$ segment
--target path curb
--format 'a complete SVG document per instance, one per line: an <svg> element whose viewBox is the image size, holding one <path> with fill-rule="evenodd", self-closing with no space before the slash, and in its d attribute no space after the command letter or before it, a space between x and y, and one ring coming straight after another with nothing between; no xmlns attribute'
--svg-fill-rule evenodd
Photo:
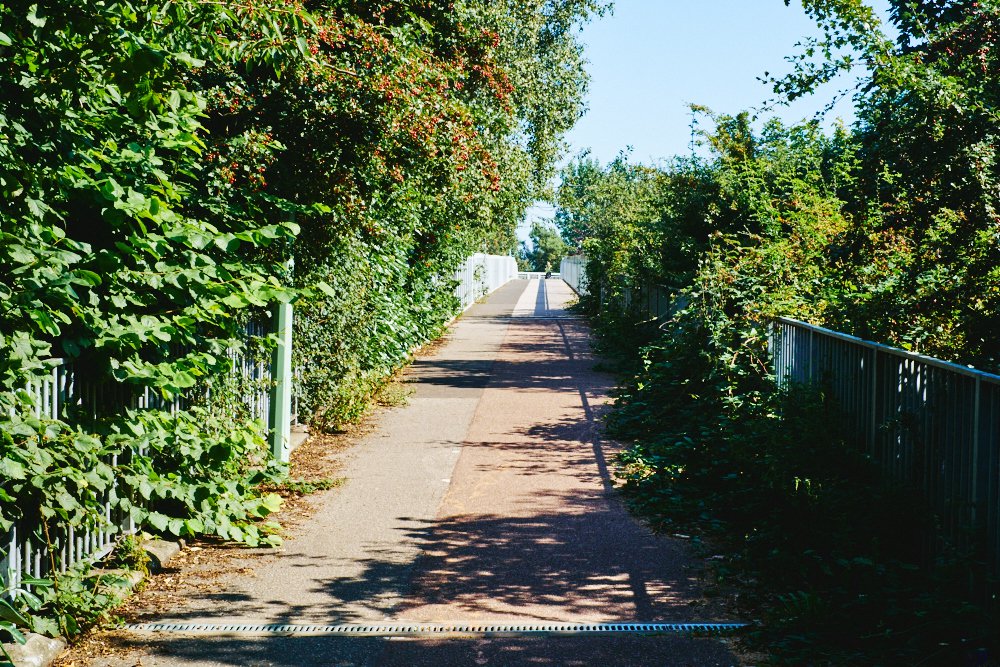
<svg viewBox="0 0 1000 667"><path fill-rule="evenodd" d="M160 539L152 539L143 541L142 547L150 559L149 566L150 572L157 572L163 569L164 565L172 558L178 554L184 546L183 542L162 540Z"/></svg>
<svg viewBox="0 0 1000 667"><path fill-rule="evenodd" d="M38 634L26 633L27 641L24 645L16 644L4 644L4 648L10 656L15 667L46 667L51 664L67 646L67 642L62 638L50 638Z"/></svg>

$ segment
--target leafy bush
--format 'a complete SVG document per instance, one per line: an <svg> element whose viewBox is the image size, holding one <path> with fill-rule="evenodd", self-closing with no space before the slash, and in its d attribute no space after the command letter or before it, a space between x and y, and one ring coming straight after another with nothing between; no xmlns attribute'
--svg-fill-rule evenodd
<svg viewBox="0 0 1000 667"><path fill-rule="evenodd" d="M662 169L629 164L623 157L606 166L579 159L564 172L557 222L588 256L592 293L583 303L601 331L602 349L617 351L623 378L608 426L613 436L634 444L621 460L624 489L633 505L655 523L708 536L729 555L717 570L722 580L743 585L764 622L755 637L782 664L955 664L996 653L995 615L968 602L967 586L976 556L951 547L930 564L922 557L937 520L915 490L888 486L839 425L846 420L822 385L777 390L770 375L766 341L771 317L789 316L966 363L995 368L999 356L995 338L984 332L998 316L996 199L993 151L982 145L997 133L995 60L1000 8L995 2L891 2L898 43L886 40L872 11L858 0L802 3L824 30L824 38L808 44L788 77L772 80L777 93L794 98L860 61L871 70L856 95L859 123L824 134L815 122L786 127L774 120L761 124L747 114L709 115L714 127L701 137L711 154L675 160ZM657 319L629 304L630 295L655 284L674 296L669 315Z"/></svg>

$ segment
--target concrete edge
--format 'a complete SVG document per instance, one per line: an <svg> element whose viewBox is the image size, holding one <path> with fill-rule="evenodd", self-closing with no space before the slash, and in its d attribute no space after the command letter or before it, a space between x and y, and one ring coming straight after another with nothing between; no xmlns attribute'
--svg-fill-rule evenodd
<svg viewBox="0 0 1000 667"><path fill-rule="evenodd" d="M296 449L309 439L310 435L309 429L307 425L300 424L296 424L291 427L289 449L290 453Z"/></svg>
<svg viewBox="0 0 1000 667"><path fill-rule="evenodd" d="M3 644L3 648L8 652L15 667L47 667L60 655L67 645L66 640L61 637L51 638L32 633L26 633L27 641L24 645L16 644Z"/></svg>
<svg viewBox="0 0 1000 667"><path fill-rule="evenodd" d="M169 560L178 554L185 545L184 541L179 541L165 540L153 538L143 541L142 546L150 560L149 565L149 570L154 573L162 570Z"/></svg>
<svg viewBox="0 0 1000 667"><path fill-rule="evenodd" d="M15 667L49 667L69 645L63 637L50 638L36 633L25 633L27 640L25 644L9 643L2 644L3 649L9 654ZM143 541L143 547L150 559L150 572L160 571L168 561L178 554L185 545L183 541L171 541L156 539ZM140 571L120 571L127 576L130 591L140 585L145 578ZM4 659L0 655L0 665ZM106 572L119 572L110 570Z"/></svg>

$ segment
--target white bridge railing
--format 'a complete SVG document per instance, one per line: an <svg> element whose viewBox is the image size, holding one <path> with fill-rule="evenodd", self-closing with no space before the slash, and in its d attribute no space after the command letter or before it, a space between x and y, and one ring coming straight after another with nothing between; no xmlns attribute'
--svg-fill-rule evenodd
<svg viewBox="0 0 1000 667"><path fill-rule="evenodd" d="M455 292L460 301L462 310L467 309L479 299L491 293L517 276L517 268L515 259L510 256L489 255L478 253L470 257L455 273L455 279L459 281Z"/></svg>
<svg viewBox="0 0 1000 667"><path fill-rule="evenodd" d="M588 294L588 285L586 273L586 257L582 255L564 257L561 262L559 276L578 294Z"/></svg>

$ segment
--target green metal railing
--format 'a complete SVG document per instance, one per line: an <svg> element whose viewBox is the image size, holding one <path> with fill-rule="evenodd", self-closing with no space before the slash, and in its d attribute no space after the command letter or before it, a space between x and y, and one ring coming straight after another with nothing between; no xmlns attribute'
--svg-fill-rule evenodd
<svg viewBox="0 0 1000 667"><path fill-rule="evenodd" d="M1000 376L858 338L791 319L780 318L774 322L770 343L775 377L780 387L791 382L822 385L843 409L846 431L893 482L909 485L921 492L940 523L940 537L928 546L932 557L946 544L971 557L968 562L976 591L991 598L1000 591L995 583L1000 576Z"/></svg>

